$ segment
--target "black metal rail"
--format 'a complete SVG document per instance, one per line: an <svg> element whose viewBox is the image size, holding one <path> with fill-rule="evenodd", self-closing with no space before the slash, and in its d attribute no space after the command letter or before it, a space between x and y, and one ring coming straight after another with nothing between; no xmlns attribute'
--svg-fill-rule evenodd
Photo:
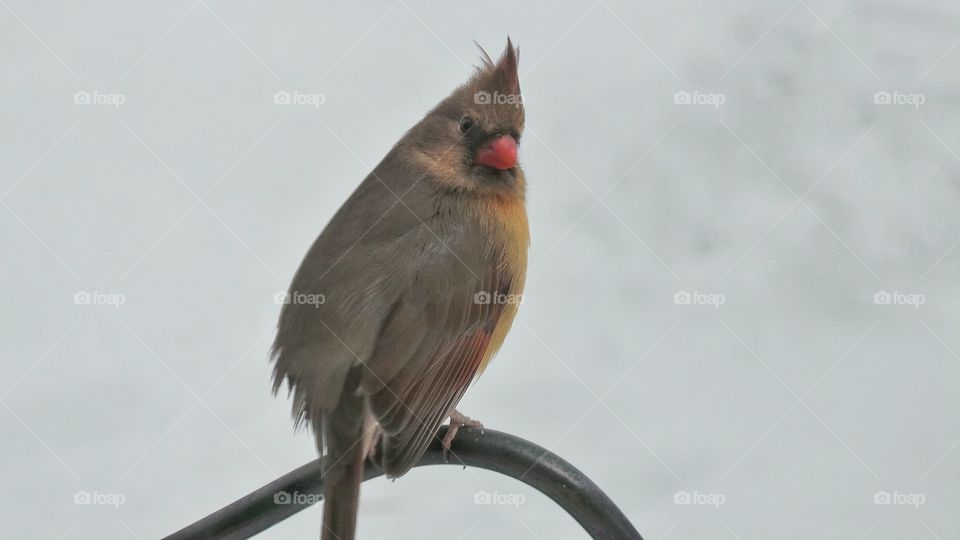
<svg viewBox="0 0 960 540"><path fill-rule="evenodd" d="M545 494L562 507L595 539L642 540L641 536L615 504L588 478L565 460L535 444L509 434L487 429L461 429L453 442L451 450L456 457L448 462L439 443L445 432L444 427L417 466L445 464L474 466L493 471L518 479ZM298 468L204 518L169 536L164 540L211 539L245 539L259 533L315 503L321 496L323 483L319 459ZM313 501L286 500L284 494L316 494ZM382 471L369 465L365 470L364 481L380 476Z"/></svg>

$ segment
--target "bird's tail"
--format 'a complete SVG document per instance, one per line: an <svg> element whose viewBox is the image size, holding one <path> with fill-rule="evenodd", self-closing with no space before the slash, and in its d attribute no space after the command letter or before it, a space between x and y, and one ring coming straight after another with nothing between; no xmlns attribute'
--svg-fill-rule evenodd
<svg viewBox="0 0 960 540"><path fill-rule="evenodd" d="M322 540L353 540L355 536L359 501L360 488L363 478L363 470L367 449L364 420L366 413L366 405L364 398L352 392L344 391L339 403L332 411L323 415L321 443L324 463L323 467L324 481L323 495L324 499Z"/></svg>
<svg viewBox="0 0 960 540"><path fill-rule="evenodd" d="M344 462L348 462L333 475L328 474L324 481L324 499L322 540L353 540L355 536L358 511L360 488L363 476L364 453L362 444L358 444L343 457Z"/></svg>

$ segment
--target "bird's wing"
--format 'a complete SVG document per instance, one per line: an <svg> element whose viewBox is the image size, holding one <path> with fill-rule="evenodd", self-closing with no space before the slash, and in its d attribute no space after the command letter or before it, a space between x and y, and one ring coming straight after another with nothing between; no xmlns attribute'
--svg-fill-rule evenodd
<svg viewBox="0 0 960 540"><path fill-rule="evenodd" d="M308 251L290 286L287 302L282 309L272 353L274 364L274 393L285 381L293 396L293 415L297 424L308 423L315 429L320 447L323 430L320 424L324 411L330 411L339 403L343 392L354 392L356 388L345 388L348 373L370 357L389 313L412 274L410 259L417 249L413 232L432 211L428 197L415 198L414 191L402 203L394 193L403 193L403 186L388 187L374 175L366 179L341 208ZM398 178L416 177L411 174L397 174Z"/></svg>
<svg viewBox="0 0 960 540"><path fill-rule="evenodd" d="M417 277L392 308L379 337L360 386L385 433L383 467L390 476L402 475L417 462L480 368L499 345L505 332L501 325L510 325L516 306L497 302L497 295L509 295L515 278L506 274L496 261L496 254L487 249L483 238L468 233L455 245L433 243L433 261L423 265Z"/></svg>

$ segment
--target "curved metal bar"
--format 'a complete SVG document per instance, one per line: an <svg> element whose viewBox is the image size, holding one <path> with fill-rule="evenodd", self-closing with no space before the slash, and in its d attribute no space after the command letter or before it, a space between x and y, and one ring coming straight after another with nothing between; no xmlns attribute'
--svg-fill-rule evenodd
<svg viewBox="0 0 960 540"><path fill-rule="evenodd" d="M450 449L457 458L448 462L444 457L440 441L445 433L444 426L417 466L445 464L473 466L497 472L519 480L544 493L565 510L595 539L642 540L641 536L615 504L585 475L560 457L533 443L509 434L487 429L461 428ZM259 533L321 500L323 481L318 459L294 470L206 517L165 538L165 540L210 539L245 539ZM369 465L364 472L364 481L380 476L384 472ZM295 500L290 495L295 493L299 495Z"/></svg>

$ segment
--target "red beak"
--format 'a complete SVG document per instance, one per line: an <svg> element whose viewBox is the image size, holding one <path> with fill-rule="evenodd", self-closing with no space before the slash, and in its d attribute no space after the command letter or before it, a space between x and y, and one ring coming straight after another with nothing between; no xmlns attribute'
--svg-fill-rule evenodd
<svg viewBox="0 0 960 540"><path fill-rule="evenodd" d="M517 162L517 143L513 136L509 135L503 135L491 140L477 151L474 160L474 165L485 165L500 170L510 169L516 166Z"/></svg>

